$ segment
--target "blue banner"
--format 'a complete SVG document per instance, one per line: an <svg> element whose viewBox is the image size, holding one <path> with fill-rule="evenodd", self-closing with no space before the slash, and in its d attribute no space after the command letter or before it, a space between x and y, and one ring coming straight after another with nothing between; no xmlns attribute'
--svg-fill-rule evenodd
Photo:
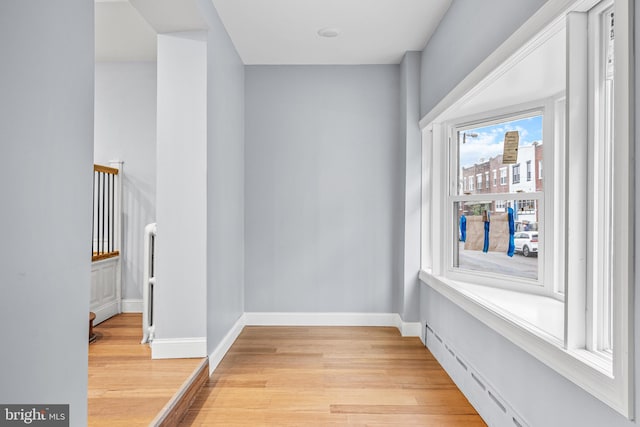
<svg viewBox="0 0 640 427"><path fill-rule="evenodd" d="M487 212L485 212L484 231L484 242L483 251L484 253L488 252L489 248L489 243L490 221L490 214L487 210Z"/></svg>
<svg viewBox="0 0 640 427"><path fill-rule="evenodd" d="M513 257L515 249L514 236L515 230L514 215L514 211L510 206L507 211L508 213L509 238L509 242L507 254L509 257Z"/></svg>

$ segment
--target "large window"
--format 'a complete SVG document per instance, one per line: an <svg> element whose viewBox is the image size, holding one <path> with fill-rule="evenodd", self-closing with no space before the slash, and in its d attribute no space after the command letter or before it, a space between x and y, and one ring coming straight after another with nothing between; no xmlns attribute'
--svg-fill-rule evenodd
<svg viewBox="0 0 640 427"><path fill-rule="evenodd" d="M626 416L633 416L633 344L632 340L634 227L633 108L631 39L633 0L577 0L569 9L550 1L506 43L486 60L496 69L486 74L490 66L477 67L454 91L429 113L421 122L423 133L423 270L420 277L427 284L561 374ZM469 189L463 184L468 177Z"/></svg>
<svg viewBox="0 0 640 427"><path fill-rule="evenodd" d="M536 147L540 146L543 139L543 121L542 108L524 112L518 112L513 116L489 117L460 126L451 126L455 138L451 139L451 167L453 183L449 200L459 228L454 235L460 236L455 245L451 265L455 272L459 275L485 273L493 280L503 281L503 286L508 287L514 284L538 285L541 266L537 256L542 250L542 231L537 235L538 228L543 229L544 213L537 210L535 201L543 198L544 193L532 186L513 185L509 187L494 187L493 192L483 192L482 196L458 191L459 185L454 182L456 177L464 176L464 171L471 168L488 170L497 167L506 168L509 164L534 155ZM531 234L529 241L513 238L515 230L528 232L536 229L535 239ZM515 135L518 140L510 147L505 141ZM482 189L482 174L477 174L478 189ZM518 153L514 158L508 159L510 149ZM465 134L478 135L474 138L464 138ZM513 184L519 184L519 180L514 179Z"/></svg>

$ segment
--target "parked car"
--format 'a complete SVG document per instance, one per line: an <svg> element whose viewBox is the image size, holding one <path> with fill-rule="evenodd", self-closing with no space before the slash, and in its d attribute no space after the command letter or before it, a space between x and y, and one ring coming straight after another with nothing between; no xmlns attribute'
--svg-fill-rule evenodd
<svg viewBox="0 0 640 427"><path fill-rule="evenodd" d="M523 221L516 221L515 224L515 230L516 232L525 231L538 231L538 223L536 222L525 221L527 220Z"/></svg>
<svg viewBox="0 0 640 427"><path fill-rule="evenodd" d="M520 253L524 256L527 257L538 253L538 231L527 231L525 232L516 232L514 235L514 239L515 251Z"/></svg>

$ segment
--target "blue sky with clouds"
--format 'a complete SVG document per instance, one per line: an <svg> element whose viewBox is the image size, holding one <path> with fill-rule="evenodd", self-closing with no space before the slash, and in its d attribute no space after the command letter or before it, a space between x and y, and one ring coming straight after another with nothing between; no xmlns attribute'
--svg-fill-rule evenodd
<svg viewBox="0 0 640 427"><path fill-rule="evenodd" d="M468 134L479 134L475 138L467 136L465 144L459 143L460 167L467 167L480 162L503 153L503 146L504 136L507 131L519 131L519 146L531 145L535 141L542 142L542 115L505 122L493 125L464 130Z"/></svg>

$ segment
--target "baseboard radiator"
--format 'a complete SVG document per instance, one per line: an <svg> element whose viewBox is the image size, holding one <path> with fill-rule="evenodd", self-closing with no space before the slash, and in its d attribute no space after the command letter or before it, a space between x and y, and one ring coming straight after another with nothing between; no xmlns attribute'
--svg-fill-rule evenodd
<svg viewBox="0 0 640 427"><path fill-rule="evenodd" d="M143 295L142 338L142 344L152 341L154 337L154 324L153 317L154 313L153 308L155 278L154 265L155 239L157 230L156 223L152 223L145 226L144 239L144 257L143 282Z"/></svg>
<svg viewBox="0 0 640 427"><path fill-rule="evenodd" d="M471 364L465 356L452 346L450 342L433 329L430 325L426 325L425 340L426 345L434 356L485 421L490 427L525 427L529 425L486 378Z"/></svg>

